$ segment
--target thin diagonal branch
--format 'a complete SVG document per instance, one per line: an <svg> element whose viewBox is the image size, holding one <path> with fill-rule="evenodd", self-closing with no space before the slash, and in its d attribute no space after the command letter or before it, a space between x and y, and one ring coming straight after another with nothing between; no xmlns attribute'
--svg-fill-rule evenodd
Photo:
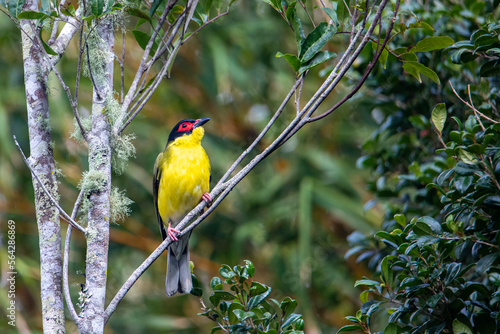
<svg viewBox="0 0 500 334"><path fill-rule="evenodd" d="M64 217L66 221L78 230L85 234L85 229L83 228L68 215L60 206L57 202L52 196L39 177L35 172L33 168L28 160L25 155L17 140L16 136L14 134L13 138L16 145L25 163L44 191L48 197L55 207L59 210L60 214Z"/></svg>
<svg viewBox="0 0 500 334"><path fill-rule="evenodd" d="M76 311L72 302L70 293L69 284L69 264L70 242L73 228L72 225L68 225L65 241L64 253L63 258L63 284L64 294L69 311L72 318L78 326L80 319ZM75 219L85 192L83 188L79 194L74 206L73 211L71 217Z"/></svg>

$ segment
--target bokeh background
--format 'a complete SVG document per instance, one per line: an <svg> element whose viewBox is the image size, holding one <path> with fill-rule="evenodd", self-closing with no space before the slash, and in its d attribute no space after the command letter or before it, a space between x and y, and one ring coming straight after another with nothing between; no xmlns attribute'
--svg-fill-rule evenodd
<svg viewBox="0 0 500 334"><path fill-rule="evenodd" d="M366 233L379 229L384 213L377 205L364 207L372 198L366 187L369 176L367 171L356 168L362 145L376 127L369 101L375 97L362 91L333 115L308 126L251 172L205 222L194 231L190 243L194 272L206 287L222 264L237 265L248 259L256 265L255 279L273 288L271 296L279 300L288 295L299 300L298 312L304 315L307 333L330 333L348 323L343 317L352 314L360 307L359 290L353 287L353 281L371 273L364 265L344 256L348 248L347 238L354 230ZM260 131L293 84L294 74L284 60L275 57L276 51L295 53L293 35L286 23L271 7L260 1L239 1L232 7L229 14L203 30L182 47L177 57L169 80L165 80L144 109L125 132L135 135L136 154L123 174L113 176L113 185L124 190L132 201L130 218L111 226L108 279L108 301L130 274L161 243L152 198L152 169L157 154L163 149L172 126L183 118L211 117L203 144L211 160L214 184ZM0 331L5 332L41 333L41 304L39 298L39 252L31 177L13 143L12 135L16 135L25 152L29 150L27 120L25 105L20 32L5 16L0 16L0 221L1 240ZM119 306L106 328L106 333L208 333L213 324L197 314L202 311L199 299L190 295L167 298L164 292L166 255L162 255L133 287ZM77 185L87 166L87 147L71 138L74 127L73 116L65 94L55 76L51 75L49 84L52 131L60 184L61 206L70 212L78 193ZM3 319L8 300L5 293L6 251L4 235L8 219L16 222L17 307L17 328L14 332ZM70 287L75 304L84 278L85 243L82 235L74 231L70 259ZM58 66L68 85L74 87L78 45L74 40ZM125 83L129 84L143 52L128 31ZM91 109L91 87L89 78L82 78L79 103L82 115ZM305 99L315 91L322 79L324 67L312 70L306 81L303 93ZM254 153L259 151L296 113L291 102L277 126ZM325 102L320 110L325 110L346 93L350 83L347 79ZM343 38L334 38L327 48L339 54L344 49ZM129 17L125 24L130 31L137 22ZM76 332L76 328L68 318L68 332ZM121 38L117 38L116 50L121 50ZM116 91L120 77L116 74ZM67 223L62 222L64 235ZM312 15L322 15L314 9Z"/></svg>

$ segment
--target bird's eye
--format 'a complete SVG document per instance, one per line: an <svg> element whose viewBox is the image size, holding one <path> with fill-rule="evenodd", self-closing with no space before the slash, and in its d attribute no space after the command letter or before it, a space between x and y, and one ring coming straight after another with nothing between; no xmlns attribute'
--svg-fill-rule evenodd
<svg viewBox="0 0 500 334"><path fill-rule="evenodd" d="M184 123L183 125L182 123L182 128L186 128L187 126L188 125Z"/></svg>

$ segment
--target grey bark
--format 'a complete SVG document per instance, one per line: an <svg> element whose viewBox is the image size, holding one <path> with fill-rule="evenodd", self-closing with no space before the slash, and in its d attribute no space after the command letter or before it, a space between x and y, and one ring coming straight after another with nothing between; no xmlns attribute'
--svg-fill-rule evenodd
<svg viewBox="0 0 500 334"><path fill-rule="evenodd" d="M107 98L112 96L113 92L114 40L114 29L110 19L105 19L94 29L97 35L98 45L92 46L104 51L106 58L94 65L91 69L95 84L93 97L92 118L92 127L88 134L89 156L89 173L99 173L104 176L102 183L99 188L90 194L91 207L88 216L87 239L86 272L85 302L82 306L82 319L79 329L81 333L102 333L105 325L104 310L106 291L106 281L108 258L110 205L109 200L111 188L111 127L107 116L106 105Z"/></svg>
<svg viewBox="0 0 500 334"><path fill-rule="evenodd" d="M53 197L58 201L57 181L51 139L51 133L47 87L48 72L44 66L44 54L41 46L28 36L36 36L37 32L33 30L30 21L21 20L21 27L28 35L22 33L22 39L25 87L29 130L30 152L30 162L34 171L39 177ZM32 174L35 197L36 212L39 235L42 309L43 329L45 333L65 333L65 323L62 287L62 269L61 238L59 216L59 212L51 202L48 196ZM25 5L25 9L38 10L38 1L28 0Z"/></svg>

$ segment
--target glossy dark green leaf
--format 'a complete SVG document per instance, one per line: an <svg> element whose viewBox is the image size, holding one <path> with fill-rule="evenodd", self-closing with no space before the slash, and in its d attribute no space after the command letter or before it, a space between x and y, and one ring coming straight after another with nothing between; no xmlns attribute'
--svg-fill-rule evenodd
<svg viewBox="0 0 500 334"><path fill-rule="evenodd" d="M103 12L104 6L104 0L92 0L90 1L92 14L96 16L96 17L100 16Z"/></svg>
<svg viewBox="0 0 500 334"><path fill-rule="evenodd" d="M403 65L403 69L404 69L410 74L416 78L420 83L421 81L420 74L422 74L428 77L432 80L437 84L440 85L440 81L438 76L437 75L433 70L418 62L412 61L406 61Z"/></svg>
<svg viewBox="0 0 500 334"><path fill-rule="evenodd" d="M312 59L325 45L333 36L336 32L336 28L334 25L330 25L325 22L321 22L305 39L302 43L300 53L298 58L302 64Z"/></svg>
<svg viewBox="0 0 500 334"><path fill-rule="evenodd" d="M421 222L429 226L430 230L434 233L436 234L440 234L443 232L442 229L441 225L438 221L433 218L428 216L425 216L418 219L417 218L417 222Z"/></svg>
<svg viewBox="0 0 500 334"><path fill-rule="evenodd" d="M229 266L224 264L224 266L223 264L219 270L219 272L223 278L230 279L237 275L236 274Z"/></svg>
<svg viewBox="0 0 500 334"><path fill-rule="evenodd" d="M438 49L443 49L454 44L455 43L451 37L447 36L431 36L425 38L417 43L415 47L411 50L414 52L427 52L432 51Z"/></svg>
<svg viewBox="0 0 500 334"><path fill-rule="evenodd" d="M210 283L212 290L221 290L223 285L222 282L222 280L218 277L213 277Z"/></svg>
<svg viewBox="0 0 500 334"><path fill-rule="evenodd" d="M304 72L318 65L336 57L337 55L336 53L329 51L321 51L316 54L311 60L306 63L301 65L298 71L299 76Z"/></svg>
<svg viewBox="0 0 500 334"><path fill-rule="evenodd" d="M482 77L491 77L496 76L500 74L500 59L495 59L497 60L491 60L483 64L480 69L479 74Z"/></svg>
<svg viewBox="0 0 500 334"><path fill-rule="evenodd" d="M337 333L346 332L361 330L363 328L359 325L348 325L344 326L337 331Z"/></svg>
<svg viewBox="0 0 500 334"><path fill-rule="evenodd" d="M300 319L302 316L299 314L293 313L283 319L283 323L281 327L282 329L286 329L286 327L292 324L296 321Z"/></svg>
<svg viewBox="0 0 500 334"><path fill-rule="evenodd" d="M159 6L164 0L154 0L152 4L151 5L149 12L149 15L152 19L154 15Z"/></svg>
<svg viewBox="0 0 500 334"><path fill-rule="evenodd" d="M280 52L277 52L276 57L283 57L289 64L296 73L299 70L301 63L297 57L296 55L290 54L284 54Z"/></svg>
<svg viewBox="0 0 500 334"><path fill-rule="evenodd" d="M124 11L128 13L130 15L137 17L146 21L152 24L152 22L150 16L146 13L137 8L133 7L125 7Z"/></svg>
<svg viewBox="0 0 500 334"><path fill-rule="evenodd" d="M209 298L212 304L216 307L218 306L221 300L227 300L229 301L235 299L235 296L232 294L226 291L220 290L215 290L217 291L213 291L212 295Z"/></svg>
<svg viewBox="0 0 500 334"><path fill-rule="evenodd" d="M24 19L33 20L37 19L42 20L49 17L50 16L46 14L41 12L33 11L22 11L17 17L20 19Z"/></svg>

